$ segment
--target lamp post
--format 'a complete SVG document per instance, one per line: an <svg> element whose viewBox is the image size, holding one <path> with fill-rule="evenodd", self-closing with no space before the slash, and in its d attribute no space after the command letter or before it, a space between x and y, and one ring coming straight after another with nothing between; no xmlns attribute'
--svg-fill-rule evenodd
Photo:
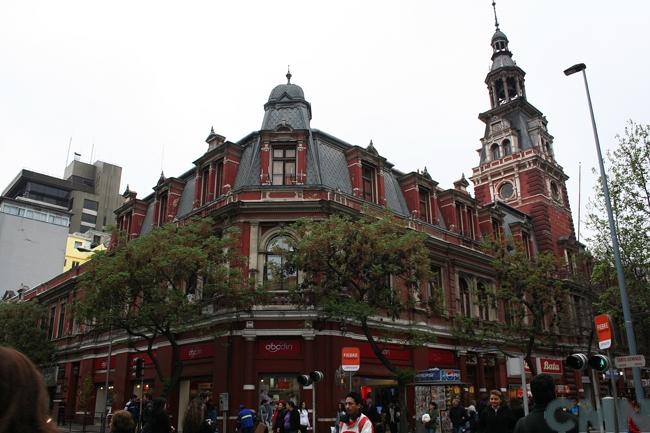
<svg viewBox="0 0 650 433"><path fill-rule="evenodd" d="M564 74L568 76L578 72L582 72L587 98L599 164L602 186L608 218L614 258L623 312L627 341L630 355L637 355L636 341L632 323L630 308L625 282L624 274L620 256L620 251L618 239L614 221L607 178L604 166L600 144L595 121L589 89L586 74L586 65L583 63L579 63L565 70ZM640 369L636 366L633 370L633 375L636 399L641 402L644 398L644 394L641 381ZM612 386L616 385L612 377Z"/></svg>

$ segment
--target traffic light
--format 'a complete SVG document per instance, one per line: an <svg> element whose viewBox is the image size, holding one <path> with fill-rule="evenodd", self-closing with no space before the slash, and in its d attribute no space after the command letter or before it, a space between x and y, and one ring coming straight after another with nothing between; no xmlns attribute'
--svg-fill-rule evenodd
<svg viewBox="0 0 650 433"><path fill-rule="evenodd" d="M308 386L312 384L320 381L324 379L324 374L320 371L313 371L308 374L304 374L296 376L296 379L300 385L304 386Z"/></svg>
<svg viewBox="0 0 650 433"><path fill-rule="evenodd" d="M577 353L570 355L566 358L565 362L568 367L575 370L583 370L587 367L588 363L588 359L586 355L581 353Z"/></svg>
<svg viewBox="0 0 650 433"><path fill-rule="evenodd" d="M610 363L609 359L605 355L597 354L591 356L588 361L589 366L593 369L602 372L608 370Z"/></svg>
<svg viewBox="0 0 650 433"><path fill-rule="evenodd" d="M137 379L139 379L143 377L144 367L144 359L140 358L134 358L132 362L133 362L132 369L132 375Z"/></svg>

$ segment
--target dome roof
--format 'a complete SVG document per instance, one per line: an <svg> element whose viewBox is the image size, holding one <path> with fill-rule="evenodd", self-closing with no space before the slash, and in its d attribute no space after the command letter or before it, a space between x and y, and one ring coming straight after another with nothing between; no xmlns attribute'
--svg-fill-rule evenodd
<svg viewBox="0 0 650 433"><path fill-rule="evenodd" d="M290 100L305 100L304 93L301 87L297 85L288 83L289 84L282 84L275 87L272 91L269 97L268 102L276 102L286 98Z"/></svg>
<svg viewBox="0 0 650 433"><path fill-rule="evenodd" d="M507 42L508 42L507 36L502 31L498 30L496 30L491 40L492 45L495 41L499 40L503 40Z"/></svg>

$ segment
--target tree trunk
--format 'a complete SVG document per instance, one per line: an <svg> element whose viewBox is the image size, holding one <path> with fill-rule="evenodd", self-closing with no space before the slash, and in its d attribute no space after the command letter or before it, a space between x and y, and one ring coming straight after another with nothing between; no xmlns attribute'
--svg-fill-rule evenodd
<svg viewBox="0 0 650 433"><path fill-rule="evenodd" d="M398 429L400 433L405 433L409 432L410 418L408 408L408 403L406 391L407 387L407 384L400 381L398 384L398 388L400 404L400 420Z"/></svg>

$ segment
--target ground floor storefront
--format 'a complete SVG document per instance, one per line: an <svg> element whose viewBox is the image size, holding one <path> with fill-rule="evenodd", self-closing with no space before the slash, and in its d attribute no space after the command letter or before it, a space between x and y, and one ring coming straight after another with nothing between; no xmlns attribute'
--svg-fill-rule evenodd
<svg viewBox="0 0 650 433"><path fill-rule="evenodd" d="M181 425L188 402L199 393L210 392L219 411L220 421L226 420L224 433L233 432L240 403L254 409L264 417L269 415L267 400L305 402L310 410L316 409L316 432L328 433L335 420L337 405L350 390L358 391L365 397L371 397L379 410L400 410L400 390L394 376L383 366L362 334L327 329L315 330L301 322L276 324L248 323L240 330L216 335L187 335L180 339L180 357L183 367L179 383L167 394L169 412L174 426ZM58 367L62 373L56 376L57 397L65 409L66 418L80 422L85 413L89 422L100 420L109 406L113 410L122 409L131 396L160 395L165 385L156 374L153 362L146 354L136 352L134 346L117 341L112 344L110 360L106 343L78 351L68 351L62 356ZM499 389L511 398L520 397L521 376L509 367L510 361L502 355L459 350L454 344L441 338L434 347L409 347L397 344L381 344L382 353L395 367L421 372L439 371L438 382L406 386L409 420L417 419L433 398L444 411L454 397L460 397L466 405L479 400L489 389ZM539 358L542 367L548 368L567 395L580 392L580 376L563 370L561 359ZM352 373L341 371L341 352L344 347L358 347L360 354L360 369ZM172 351L170 345L161 340L156 346L155 355L166 377L172 374ZM295 377L315 370L322 371L325 379L311 386L302 387ZM132 374L135 357L144 359L144 373L142 379L136 379Z"/></svg>

